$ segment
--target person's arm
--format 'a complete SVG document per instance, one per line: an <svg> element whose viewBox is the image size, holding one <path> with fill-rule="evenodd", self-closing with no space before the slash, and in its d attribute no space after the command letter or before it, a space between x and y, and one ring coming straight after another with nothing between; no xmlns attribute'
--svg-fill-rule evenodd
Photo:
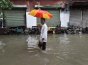
<svg viewBox="0 0 88 65"><path fill-rule="evenodd" d="M42 38L42 41L44 41L44 38Z"/></svg>
<svg viewBox="0 0 88 65"><path fill-rule="evenodd" d="M42 41L44 41L45 35L45 26L43 26L42 31Z"/></svg>

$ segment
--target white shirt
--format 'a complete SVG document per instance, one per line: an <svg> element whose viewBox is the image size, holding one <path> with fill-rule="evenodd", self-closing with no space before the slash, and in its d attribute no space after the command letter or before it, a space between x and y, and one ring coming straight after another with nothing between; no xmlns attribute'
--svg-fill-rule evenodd
<svg viewBox="0 0 88 65"><path fill-rule="evenodd" d="M40 38L40 42L48 42L47 41L47 34L48 28L46 24L43 24L41 29ZM43 37L45 39L42 41Z"/></svg>

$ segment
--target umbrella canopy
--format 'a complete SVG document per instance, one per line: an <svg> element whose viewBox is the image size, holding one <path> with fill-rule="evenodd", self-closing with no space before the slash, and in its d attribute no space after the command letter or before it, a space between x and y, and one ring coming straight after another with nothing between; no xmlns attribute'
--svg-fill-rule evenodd
<svg viewBox="0 0 88 65"><path fill-rule="evenodd" d="M36 17L40 18L51 19L52 18L52 14L47 11L41 10L37 9L39 10L34 10L36 9L33 10L28 14L33 16Z"/></svg>

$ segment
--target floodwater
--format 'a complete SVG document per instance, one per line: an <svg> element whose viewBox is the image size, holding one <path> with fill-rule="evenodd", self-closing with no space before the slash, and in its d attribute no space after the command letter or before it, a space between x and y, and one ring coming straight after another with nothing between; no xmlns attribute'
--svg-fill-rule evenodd
<svg viewBox="0 0 88 65"><path fill-rule="evenodd" d="M65 35L48 35L48 37L47 48L45 52L41 52L43 51L38 48L36 48L28 49L27 42L28 35L0 35L0 65L88 65L88 36L87 34L79 35L73 34L75 35L69 35L63 34ZM30 37L38 39L39 36L38 36L32 35L34 36L28 36Z"/></svg>

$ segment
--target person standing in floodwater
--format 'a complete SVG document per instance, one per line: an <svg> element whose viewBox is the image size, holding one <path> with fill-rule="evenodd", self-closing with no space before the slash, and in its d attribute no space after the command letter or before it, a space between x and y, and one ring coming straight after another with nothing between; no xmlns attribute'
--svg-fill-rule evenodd
<svg viewBox="0 0 88 65"><path fill-rule="evenodd" d="M46 50L47 37L47 34L48 28L46 24L46 22L44 18L42 18L41 21L42 27L41 28L40 37L39 44L38 45L40 49L45 50Z"/></svg>

